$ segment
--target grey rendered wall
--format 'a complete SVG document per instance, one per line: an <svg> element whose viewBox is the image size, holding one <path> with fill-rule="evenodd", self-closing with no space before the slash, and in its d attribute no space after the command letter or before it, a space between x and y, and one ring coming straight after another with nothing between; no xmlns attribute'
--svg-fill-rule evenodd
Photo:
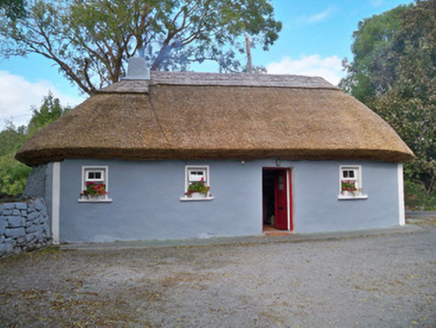
<svg viewBox="0 0 436 328"><path fill-rule="evenodd" d="M47 206L47 211L49 214L49 223L51 228L52 226L52 204L53 190L52 192L53 186L53 163L49 163L47 164L46 173L46 187L45 185L46 191L46 196L45 198Z"/></svg>
<svg viewBox="0 0 436 328"><path fill-rule="evenodd" d="M34 199L39 198L45 198L46 194L46 181L47 177L46 175L47 169L47 165L42 165L33 167L29 175L25 190L22 196L27 199L32 198Z"/></svg>
<svg viewBox="0 0 436 328"><path fill-rule="evenodd" d="M261 172L257 163L248 163L244 166L239 162L185 162L181 161L162 162L87 161L69 160L61 163L60 242L129 240L148 239L173 239L210 236L230 236L258 234L262 229L261 214L261 207L252 204L261 204ZM78 203L81 186L82 165L109 165L109 196L113 201L109 203ZM216 198L211 201L200 201L182 202L178 199L184 195L185 164L210 165L211 194Z"/></svg>
<svg viewBox="0 0 436 328"><path fill-rule="evenodd" d="M399 225L399 210L397 164L389 163L345 161L337 162L299 162L294 164L294 223L295 231L301 233L356 230L386 227ZM368 195L368 199L350 200L338 200L339 188L339 165L362 165L363 193Z"/></svg>
<svg viewBox="0 0 436 328"><path fill-rule="evenodd" d="M262 167L275 167L275 160L249 161L243 165L238 161L178 161L166 162L66 160L61 165L60 242L97 242L118 240L173 239L209 236L225 236L254 235L262 233ZM338 231L385 227L398 225L399 211L397 184L397 165L388 163L362 162L292 162L282 161L281 167L292 167L293 183L293 209L294 231L300 233ZM109 188L111 203L79 203L78 198L81 191L82 165L104 165L109 167ZM184 193L185 165L210 165L211 194L216 198L212 201L182 202L179 199ZM346 164L362 165L363 187L369 198L365 200L338 200L339 188L339 166Z"/></svg>
<svg viewBox="0 0 436 328"><path fill-rule="evenodd" d="M25 190L22 196L26 199L36 199L40 198L45 200L46 205L45 205L48 216L49 224L51 228L51 219L52 197L52 190L53 168L53 163L47 163L49 164L33 167L29 175Z"/></svg>

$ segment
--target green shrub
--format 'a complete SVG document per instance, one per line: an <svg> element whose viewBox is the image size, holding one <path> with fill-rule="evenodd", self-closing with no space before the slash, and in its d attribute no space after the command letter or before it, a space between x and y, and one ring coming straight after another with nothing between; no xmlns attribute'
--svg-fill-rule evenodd
<svg viewBox="0 0 436 328"><path fill-rule="evenodd" d="M415 183L409 181L405 181L405 198L406 208L410 210L436 210L436 194L429 195L425 190L425 189L421 184Z"/></svg>

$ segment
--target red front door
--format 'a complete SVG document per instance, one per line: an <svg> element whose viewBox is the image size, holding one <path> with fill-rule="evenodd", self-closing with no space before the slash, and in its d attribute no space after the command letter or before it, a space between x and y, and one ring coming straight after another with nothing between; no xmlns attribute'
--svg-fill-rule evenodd
<svg viewBox="0 0 436 328"><path fill-rule="evenodd" d="M287 185L287 170L278 170L275 177L275 182L274 186L275 192L275 228L282 230L288 230L288 208Z"/></svg>

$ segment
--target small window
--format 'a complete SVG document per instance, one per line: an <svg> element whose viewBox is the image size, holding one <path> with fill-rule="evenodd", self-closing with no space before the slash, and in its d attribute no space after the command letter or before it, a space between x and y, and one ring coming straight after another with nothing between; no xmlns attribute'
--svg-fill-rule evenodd
<svg viewBox="0 0 436 328"><path fill-rule="evenodd" d="M339 196L337 197L340 199L365 199L369 197L363 194L362 175L362 170L361 166L340 166Z"/></svg>
<svg viewBox="0 0 436 328"><path fill-rule="evenodd" d="M210 193L210 189L209 166L186 166L185 170L185 185L184 196L179 200L209 200L213 199Z"/></svg>
<svg viewBox="0 0 436 328"><path fill-rule="evenodd" d="M91 182L89 181L95 181L104 182L104 177L103 179L104 174L104 170L91 169L87 169L86 172L86 176L85 181Z"/></svg>
<svg viewBox="0 0 436 328"><path fill-rule="evenodd" d="M111 201L108 196L109 195L108 186L108 167L104 166L105 167L97 166L99 167L84 166L82 169L82 184L79 201L85 202L106 201Z"/></svg>

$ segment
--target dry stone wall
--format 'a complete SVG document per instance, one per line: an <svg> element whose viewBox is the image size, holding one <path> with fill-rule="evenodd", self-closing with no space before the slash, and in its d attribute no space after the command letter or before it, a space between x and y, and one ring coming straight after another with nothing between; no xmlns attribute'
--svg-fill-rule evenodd
<svg viewBox="0 0 436 328"><path fill-rule="evenodd" d="M0 257L10 254L17 254L21 252L35 249L50 244L52 239L51 234L51 229L45 201L41 198L24 202L0 204Z"/></svg>

